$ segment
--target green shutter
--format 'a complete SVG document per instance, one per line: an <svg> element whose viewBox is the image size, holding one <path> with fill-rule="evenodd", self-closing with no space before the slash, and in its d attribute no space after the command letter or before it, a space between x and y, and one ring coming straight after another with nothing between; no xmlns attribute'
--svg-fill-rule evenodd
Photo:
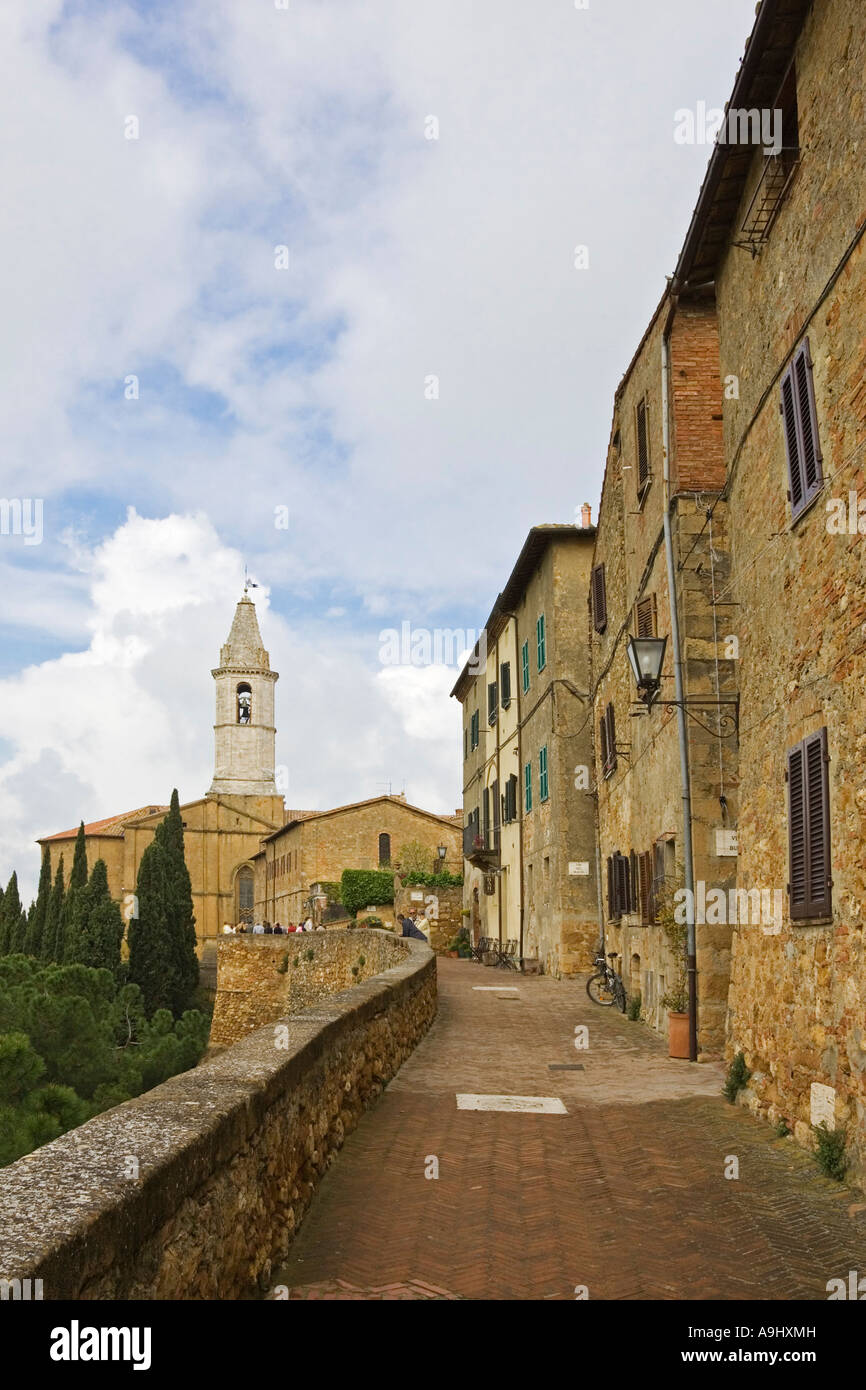
<svg viewBox="0 0 866 1390"><path fill-rule="evenodd" d="M527 763L524 770L525 790L525 811L528 813L532 808L532 772L531 763Z"/></svg>
<svg viewBox="0 0 866 1390"><path fill-rule="evenodd" d="M544 615L541 615L537 621L537 668L539 672L544 669L546 662L545 623Z"/></svg>
<svg viewBox="0 0 866 1390"><path fill-rule="evenodd" d="M528 692L530 685L530 672L529 647L528 640L524 642L521 650L522 668L522 683L524 693Z"/></svg>
<svg viewBox="0 0 866 1390"><path fill-rule="evenodd" d="M539 751L539 798L542 802L548 800L548 781L547 750L546 746Z"/></svg>

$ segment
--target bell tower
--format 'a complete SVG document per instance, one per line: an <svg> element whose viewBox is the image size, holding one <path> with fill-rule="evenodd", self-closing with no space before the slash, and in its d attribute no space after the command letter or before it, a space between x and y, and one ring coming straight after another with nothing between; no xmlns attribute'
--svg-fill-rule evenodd
<svg viewBox="0 0 866 1390"><path fill-rule="evenodd" d="M215 757L214 777L208 795L255 796L272 797L278 795L275 780L274 688L279 675L270 669L269 654L263 647L254 604L245 592L237 607L227 641L221 648L219 666L212 671L216 686Z"/></svg>

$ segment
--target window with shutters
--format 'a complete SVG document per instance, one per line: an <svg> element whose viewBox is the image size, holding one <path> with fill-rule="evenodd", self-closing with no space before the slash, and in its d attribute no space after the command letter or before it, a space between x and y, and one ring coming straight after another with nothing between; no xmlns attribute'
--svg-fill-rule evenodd
<svg viewBox="0 0 866 1390"><path fill-rule="evenodd" d="M491 811L490 804L490 788L484 787L482 797L483 817L482 819L484 848L489 848L490 842Z"/></svg>
<svg viewBox="0 0 866 1390"><path fill-rule="evenodd" d="M532 767L531 763L526 763L524 770L524 785L525 807L526 814L532 810Z"/></svg>
<svg viewBox="0 0 866 1390"><path fill-rule="evenodd" d="M498 712L498 689L497 682L488 683L488 724L490 727L494 726L497 720Z"/></svg>
<svg viewBox="0 0 866 1390"><path fill-rule="evenodd" d="M638 870L641 923L645 927L654 924L655 918L654 904L652 890L652 857L650 852L644 852L638 855Z"/></svg>
<svg viewBox="0 0 866 1390"><path fill-rule="evenodd" d="M789 876L788 890L790 913L792 921L830 917L832 908L830 861L830 832L827 730L822 727L787 752L789 844Z"/></svg>
<svg viewBox="0 0 866 1390"><path fill-rule="evenodd" d="M637 457L637 479L638 497L642 501L651 479L650 468L649 435L649 418L648 400L646 396L637 404L636 415Z"/></svg>
<svg viewBox="0 0 866 1390"><path fill-rule="evenodd" d="M641 599L636 603L634 617L635 633L638 638L657 636L656 607L656 595L653 593Z"/></svg>
<svg viewBox="0 0 866 1390"><path fill-rule="evenodd" d="M629 857L629 883L630 887L628 912L636 914L639 913L640 909L638 888L639 882L637 862L638 858L634 851L631 851Z"/></svg>
<svg viewBox="0 0 866 1390"><path fill-rule="evenodd" d="M510 706L511 696L510 662L503 662L500 666L500 697L502 709L506 709Z"/></svg>
<svg viewBox="0 0 866 1390"><path fill-rule="evenodd" d="M493 823L494 837L496 838L500 829L501 815L501 808L499 786L498 780L493 781L491 791Z"/></svg>
<svg viewBox="0 0 866 1390"><path fill-rule="evenodd" d="M631 895L631 880L629 859L617 850L607 861L608 889L608 914L611 919L619 919L630 911Z"/></svg>
<svg viewBox="0 0 866 1390"><path fill-rule="evenodd" d="M522 677L522 685L524 693L528 692L530 685L530 668L529 645L528 640L523 643L521 651Z"/></svg>
<svg viewBox="0 0 866 1390"><path fill-rule="evenodd" d="M516 774L511 774L506 782L504 794L502 799L503 811L502 815L503 823L511 823L517 820L517 791L518 779Z"/></svg>
<svg viewBox="0 0 866 1390"><path fill-rule="evenodd" d="M607 623L605 575L605 565L601 563L593 568L591 583L593 610L593 618L595 630L600 633L605 630Z"/></svg>
<svg viewBox="0 0 866 1390"><path fill-rule="evenodd" d="M537 621L537 669L539 673L543 670L546 664L546 645L545 622L544 615L541 615Z"/></svg>
<svg viewBox="0 0 866 1390"><path fill-rule="evenodd" d="M809 343L808 337L799 347L790 366L783 377L780 390L780 408L785 438L792 520L796 519L808 506L823 486L822 462Z"/></svg>
<svg viewBox="0 0 866 1390"><path fill-rule="evenodd" d="M545 746L539 752L539 800L543 802L548 800L548 760L547 747Z"/></svg>
<svg viewBox="0 0 866 1390"><path fill-rule="evenodd" d="M480 722L479 711L476 710L471 716L470 727L470 747L472 751L478 747L480 740Z"/></svg>
<svg viewBox="0 0 866 1390"><path fill-rule="evenodd" d="M613 703L608 703L600 722L600 743L603 778L608 779L615 770L617 765L615 720Z"/></svg>

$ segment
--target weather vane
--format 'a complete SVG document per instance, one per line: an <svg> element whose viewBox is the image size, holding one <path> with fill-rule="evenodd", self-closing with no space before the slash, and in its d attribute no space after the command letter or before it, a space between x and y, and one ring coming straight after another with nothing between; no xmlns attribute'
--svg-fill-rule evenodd
<svg viewBox="0 0 866 1390"><path fill-rule="evenodd" d="M246 594L250 588L255 588L260 586L249 577L246 564L244 564L244 594Z"/></svg>

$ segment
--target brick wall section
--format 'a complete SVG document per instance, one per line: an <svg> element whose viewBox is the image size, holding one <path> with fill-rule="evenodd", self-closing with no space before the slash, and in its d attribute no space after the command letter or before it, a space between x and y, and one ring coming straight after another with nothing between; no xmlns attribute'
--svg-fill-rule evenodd
<svg viewBox="0 0 866 1390"><path fill-rule="evenodd" d="M690 300L681 300L671 328L671 379L670 386L672 465L672 491L721 490L725 482L725 468L718 332L714 299L704 297Z"/></svg>
<svg viewBox="0 0 866 1390"><path fill-rule="evenodd" d="M319 1181L366 1107L372 1104L429 1027L436 1012L436 959L422 942L408 942L404 963L287 1021L291 1033L285 1051L275 1046L273 1028L262 1028L212 1060L91 1121L0 1171L0 1222L4 1231L1 1277L42 1278L46 1300L79 1299L170 1300L239 1299L269 1286L272 1271L285 1257ZM130 1156L140 1161L139 1178L127 1178Z"/></svg>
<svg viewBox="0 0 866 1390"><path fill-rule="evenodd" d="M262 1026L311 1005L404 961L405 945L386 931L365 929L349 930L336 928L331 931L277 936L228 937L219 942L217 989L210 1039L210 1048L230 1045Z"/></svg>

